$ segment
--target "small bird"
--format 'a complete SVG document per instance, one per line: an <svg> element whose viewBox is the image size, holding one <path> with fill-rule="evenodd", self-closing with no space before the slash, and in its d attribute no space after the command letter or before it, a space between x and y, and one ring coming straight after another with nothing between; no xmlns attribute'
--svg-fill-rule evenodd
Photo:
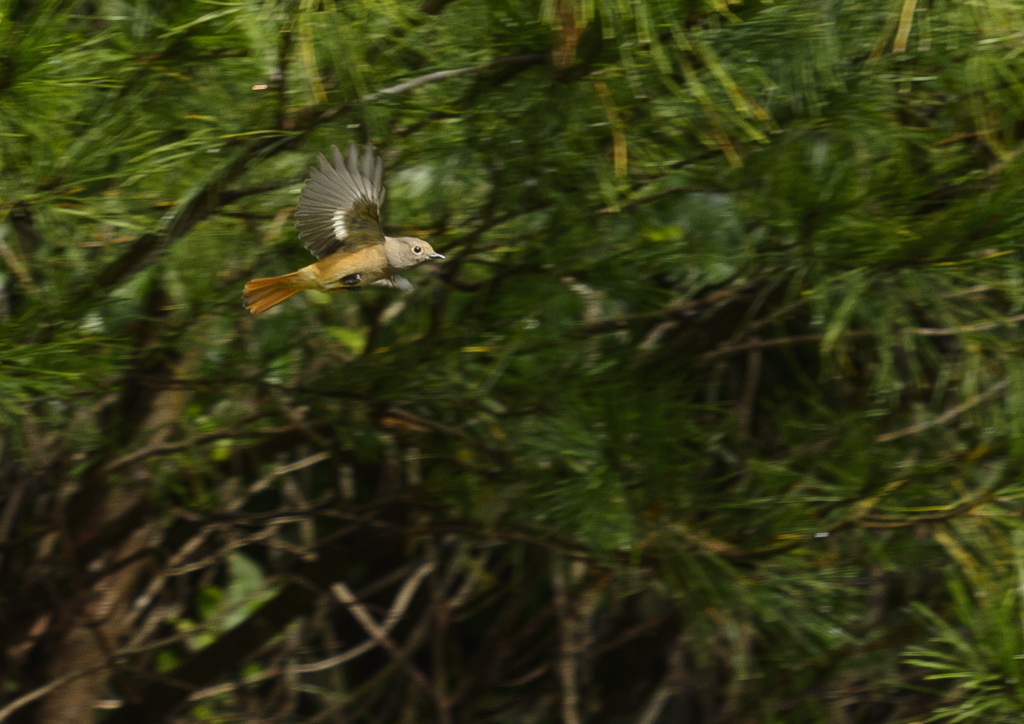
<svg viewBox="0 0 1024 724"><path fill-rule="evenodd" d="M319 153L319 169L314 167L299 197L295 225L305 246L319 260L295 272L276 277L252 279L244 287L243 305L254 314L261 313L305 289L332 291L369 285L389 286L408 291L414 287L396 272L412 268L432 259L445 259L430 244L416 237L389 237L384 235L380 221L380 208L386 198L383 183L383 162L371 146L367 146L360 162L358 149L354 143L349 143L347 164L337 146L332 146L333 166Z"/></svg>

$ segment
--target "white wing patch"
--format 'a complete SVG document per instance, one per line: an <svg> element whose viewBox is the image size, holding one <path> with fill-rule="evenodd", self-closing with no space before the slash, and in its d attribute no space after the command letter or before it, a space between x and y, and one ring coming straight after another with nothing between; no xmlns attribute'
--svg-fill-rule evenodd
<svg viewBox="0 0 1024 724"><path fill-rule="evenodd" d="M379 210L385 196L382 180L384 163L369 145L361 159L356 144L350 144L347 161L335 145L331 149L332 165L322 153L317 156L318 165L311 168L309 177L300 195L295 215L299 236L308 250L320 259L342 248L353 250L384 242L384 236L380 225Z"/></svg>
<svg viewBox="0 0 1024 724"><path fill-rule="evenodd" d="M343 209L335 211L332 221L335 237L339 240L344 240L347 235L345 223L345 216L346 210Z"/></svg>

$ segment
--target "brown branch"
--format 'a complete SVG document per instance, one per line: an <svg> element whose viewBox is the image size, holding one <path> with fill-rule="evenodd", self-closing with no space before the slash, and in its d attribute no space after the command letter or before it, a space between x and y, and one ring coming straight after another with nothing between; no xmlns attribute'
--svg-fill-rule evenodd
<svg viewBox="0 0 1024 724"><path fill-rule="evenodd" d="M661 682L652 694L641 715L637 720L637 724L655 724L660 718L665 706L671 698L682 692L685 681L685 635L680 634L669 650L667 657L668 668Z"/></svg>
<svg viewBox="0 0 1024 724"><path fill-rule="evenodd" d="M295 619L311 611L318 597L320 588L345 577L354 566L385 565L407 558L408 537L401 522L407 517L408 506L391 504L379 507L368 516L363 525L330 536L317 546L317 560L297 562L280 591L243 622L221 635L216 641L190 655L164 676L141 687L134 701L110 714L107 724L140 724L163 721L195 692L221 680ZM382 527L372 523L389 520L394 526Z"/></svg>
<svg viewBox="0 0 1024 724"><path fill-rule="evenodd" d="M961 404L950 409L938 416L897 431L878 435L874 440L879 443L884 443L915 435L937 426L946 424L972 408L999 395L1008 388L1009 381L1004 379L994 385L984 392L976 394Z"/></svg>
<svg viewBox="0 0 1024 724"><path fill-rule="evenodd" d="M0 226L0 259L2 259L11 273L28 292L34 297L38 297L39 293L39 289L32 278L27 266L23 261L18 253L10 246L6 242L2 228Z"/></svg>
<svg viewBox="0 0 1024 724"><path fill-rule="evenodd" d="M811 343L822 340L823 335L812 333L801 335L763 340L758 339L718 348L702 355L702 360L706 361L754 350ZM1006 319L954 328L936 328L920 327L903 330L917 336L936 337L945 337L991 330L1004 326L1024 321L1024 315L1017 315ZM874 336L871 331L852 331L840 334L839 339L854 339ZM666 315L670 307L660 312L652 314ZM651 315L633 315L637 318Z"/></svg>
<svg viewBox="0 0 1024 724"><path fill-rule="evenodd" d="M585 322L576 327L577 333L590 334L621 329L635 322L650 321L678 318L694 318L718 307L742 300L751 290L745 286L741 288L733 287L717 290L697 299L682 299L676 300L659 309L623 315L611 318Z"/></svg>
<svg viewBox="0 0 1024 724"><path fill-rule="evenodd" d="M0 722L5 721L18 710L38 700L78 679L110 668L110 663L104 662L103 664L82 668L51 680L45 684L18 697L0 708Z"/></svg>
<svg viewBox="0 0 1024 724"><path fill-rule="evenodd" d="M400 621L407 610L420 584L435 569L435 563L431 561L425 561L406 580L396 596L384 620L380 625L380 630L385 634L389 634ZM378 645L376 641L371 639L336 656L310 664L294 665L290 668L297 673L311 673L325 670L337 666L362 654Z"/></svg>
<svg viewBox="0 0 1024 724"><path fill-rule="evenodd" d="M752 427L754 410L758 389L760 384L763 361L763 351L759 349L753 349L747 355L747 366L742 394L735 407L736 425L736 432L737 440L741 442L749 441L752 434Z"/></svg>
<svg viewBox="0 0 1024 724"><path fill-rule="evenodd" d="M241 431L236 427L229 430L219 430L200 434L190 439L173 442L161 442L148 445L121 456L106 464L102 470L105 475L137 462L148 457L176 452L200 444L212 442L223 439L231 439L251 437L261 437L296 430L294 424L265 430L255 431ZM240 421L241 425L260 419L263 415L257 414Z"/></svg>
<svg viewBox="0 0 1024 724"><path fill-rule="evenodd" d="M242 680L209 687L193 692L187 699L193 702L232 692L247 686L271 679L286 673L299 674L317 673L335 668L372 650L378 646L377 641L372 638L337 655L318 661L306 664L293 664L272 667L265 671L246 677ZM428 561L423 563L408 577L396 596L381 626L384 633L390 633L403 617L421 582L434 568L433 562Z"/></svg>
<svg viewBox="0 0 1024 724"><path fill-rule="evenodd" d="M625 630L619 635L613 639L594 647L593 654L598 655L608 652L642 636L652 634L657 629L666 624L678 624L678 613L668 613L654 616Z"/></svg>
<svg viewBox="0 0 1024 724"><path fill-rule="evenodd" d="M554 607L558 618L560 638L558 665L558 672L561 685L562 720L563 724L581 724L579 709L578 650L573 622L568 599L566 579L563 568L565 564L561 558L555 557L552 561L552 572L551 579L554 592Z"/></svg>
<svg viewBox="0 0 1024 724"><path fill-rule="evenodd" d="M704 187L698 187L682 186L662 190L648 195L631 199L615 206L607 207L599 209L593 213L601 215L620 213L625 210L633 207L651 202L664 197L676 194L693 193L708 193L715 190Z"/></svg>
<svg viewBox="0 0 1024 724"><path fill-rule="evenodd" d="M806 334L787 337L768 339L757 339L716 349L702 355L702 361L708 362L718 358L752 351L817 342L822 338L822 334ZM869 332L854 332L845 334L841 338L859 337L870 336Z"/></svg>
<svg viewBox="0 0 1024 724"><path fill-rule="evenodd" d="M987 331L1012 324L1024 321L1024 314L1020 314L1008 318L954 328L913 328L909 330L914 334L922 336L955 336L960 334Z"/></svg>
<svg viewBox="0 0 1024 724"><path fill-rule="evenodd" d="M532 54L503 57L482 65L432 72L362 96L361 101L365 103L374 102L386 96L396 95L408 92L428 84L466 75L473 74L501 66L519 64L534 64L546 61L546 56L542 54Z"/></svg>
<svg viewBox="0 0 1024 724"><path fill-rule="evenodd" d="M375 643L386 650L396 662L400 663L415 684L428 694L433 694L433 689L429 679L409 659L399 648L384 629L376 622L366 608L343 582L337 582L332 585L331 589L335 596L349 611ZM439 715L443 707L439 707Z"/></svg>
<svg viewBox="0 0 1024 724"><path fill-rule="evenodd" d="M670 305L656 311L627 314L611 318L582 323L577 328L579 332L590 334L616 330L621 329L635 322L648 321L658 321L683 314L689 305L688 303Z"/></svg>

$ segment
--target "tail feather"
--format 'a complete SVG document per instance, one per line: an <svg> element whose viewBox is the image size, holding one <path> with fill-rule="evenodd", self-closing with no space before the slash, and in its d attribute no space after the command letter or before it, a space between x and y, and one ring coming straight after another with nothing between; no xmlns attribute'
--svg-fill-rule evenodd
<svg viewBox="0 0 1024 724"><path fill-rule="evenodd" d="M299 276L299 271L276 277L253 279L245 285L243 293L243 306L253 314L259 314L287 299L299 291L308 287Z"/></svg>

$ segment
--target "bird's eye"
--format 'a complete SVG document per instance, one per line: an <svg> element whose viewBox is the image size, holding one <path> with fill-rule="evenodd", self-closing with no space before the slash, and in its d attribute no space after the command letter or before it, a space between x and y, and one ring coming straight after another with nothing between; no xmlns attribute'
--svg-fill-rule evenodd
<svg viewBox="0 0 1024 724"><path fill-rule="evenodd" d="M413 250L415 254L419 254L422 253L422 248L418 246L414 246Z"/></svg>

